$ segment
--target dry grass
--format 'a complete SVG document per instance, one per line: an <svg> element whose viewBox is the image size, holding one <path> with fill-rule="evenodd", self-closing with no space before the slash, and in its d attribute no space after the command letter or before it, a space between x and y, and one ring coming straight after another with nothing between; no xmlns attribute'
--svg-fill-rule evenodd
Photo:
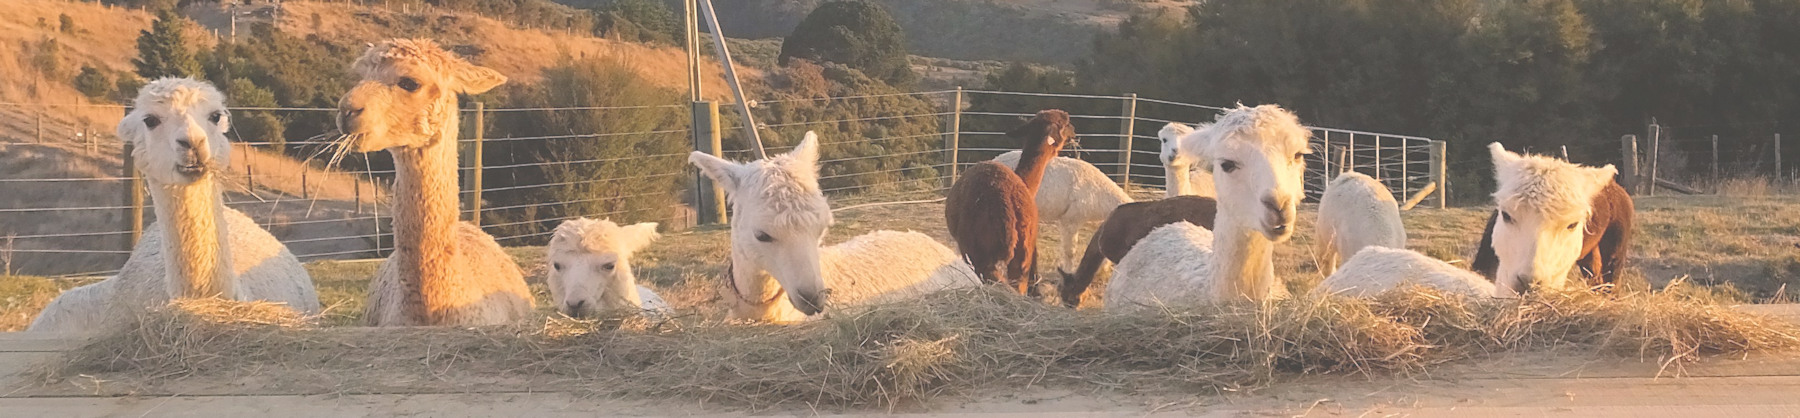
<svg viewBox="0 0 1800 418"><path fill-rule="evenodd" d="M1467 300L1420 289L1403 290L1373 300L1295 299L1258 308L1240 305L1170 309L1126 315L1071 311L987 289L940 293L918 301L842 312L833 318L794 326L748 326L685 318L668 322L551 320L518 328L317 329L287 309L269 305L190 300L146 315L123 331L107 335L38 372L48 382L79 375L96 376L135 391L191 380L218 382L278 378L285 389L307 393L421 389L539 387L546 385L603 395L665 399L675 397L747 407L897 408L941 397L1042 386L1135 393L1256 388L1289 376L1326 373L1409 374L1437 363L1461 360L1503 350L1600 351L1661 361L1665 368L1705 356L1794 348L1800 341L1792 325L1669 293L1641 293L1615 298L1586 294L1550 295L1521 300Z"/></svg>

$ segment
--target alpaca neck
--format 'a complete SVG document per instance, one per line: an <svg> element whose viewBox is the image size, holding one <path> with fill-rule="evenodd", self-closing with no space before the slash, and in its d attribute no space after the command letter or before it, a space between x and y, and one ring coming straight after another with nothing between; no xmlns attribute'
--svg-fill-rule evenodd
<svg viewBox="0 0 1800 418"><path fill-rule="evenodd" d="M200 298L217 296L228 299L236 298L235 279L229 253L228 234L221 195L213 174L208 173L195 182L185 185L154 185L150 187L156 215L163 234L162 248L167 277L167 289L171 298Z"/></svg>
<svg viewBox="0 0 1800 418"><path fill-rule="evenodd" d="M1276 284L1272 261L1273 243L1260 232L1247 226L1245 222L1233 219L1224 211L1220 211L1215 219L1214 246L1215 255L1214 282L1218 287L1218 296L1223 300L1266 300Z"/></svg>
<svg viewBox="0 0 1800 418"><path fill-rule="evenodd" d="M1191 166L1187 165L1167 165L1165 168L1165 177L1166 183L1165 194L1165 198L1187 195L1195 195L1192 184L1190 180L1190 172Z"/></svg>
<svg viewBox="0 0 1800 418"><path fill-rule="evenodd" d="M445 128L436 141L421 147L396 147L388 150L394 157L396 176L393 194L395 251L393 255L404 291L401 300L404 314L417 324L433 324L443 309L450 308L444 303L436 303L435 297L449 295L456 290L455 263L458 251L456 227L459 209L457 170L456 129L459 119L452 114L444 123Z"/></svg>
<svg viewBox="0 0 1800 418"><path fill-rule="evenodd" d="M1035 195L1038 190L1050 160L1055 157L1054 153L1044 153L1034 148L1026 148L1022 152L1018 165L1015 172L1023 181L1031 193Z"/></svg>

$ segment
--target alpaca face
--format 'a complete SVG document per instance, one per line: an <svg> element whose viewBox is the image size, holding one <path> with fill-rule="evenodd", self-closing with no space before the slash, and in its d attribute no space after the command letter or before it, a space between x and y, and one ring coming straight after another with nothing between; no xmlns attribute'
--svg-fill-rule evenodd
<svg viewBox="0 0 1800 418"><path fill-rule="evenodd" d="M352 151L369 152L398 147L421 147L430 145L443 135L442 130L459 128L448 122L456 120L458 93L479 94L505 82L506 78L494 70L472 65L442 49L432 41L397 39L375 45L353 65L362 80L340 100L337 126L345 135L345 146Z"/></svg>
<svg viewBox="0 0 1800 418"><path fill-rule="evenodd" d="M566 315L575 318L584 318L604 310L641 308L641 302L629 292L637 286L631 263L631 255L657 238L656 223L643 223L621 227L608 220L594 220L582 218L568 221L559 226L546 250L549 273L546 281L557 309Z"/></svg>
<svg viewBox="0 0 1800 418"><path fill-rule="evenodd" d="M134 109L121 120L116 131L119 137L133 145L137 168L152 184L175 185L190 184L205 178L207 174L226 169L229 165L230 145L224 134L229 130L230 122L222 94L209 84L191 79L163 78L146 85L135 100Z"/></svg>
<svg viewBox="0 0 1800 418"><path fill-rule="evenodd" d="M1076 136L1066 111L1051 109L1041 111L1032 119L1023 125L1008 132L1008 136L1021 140L1022 149L1040 155L1055 155L1063 148L1075 140Z"/></svg>
<svg viewBox="0 0 1800 418"><path fill-rule="evenodd" d="M820 245L833 219L825 199L817 184L818 145L815 133L808 132L805 139L792 152L763 160L739 164L698 152L690 154L690 161L727 191L733 210L731 226L733 284L742 294L761 295L763 275L772 276L786 294L787 300L800 312L809 315L820 313L827 307L830 291L823 276Z"/></svg>
<svg viewBox="0 0 1800 418"><path fill-rule="evenodd" d="M1562 290L1567 286L1569 273L1581 255L1594 195L1611 182L1616 170L1611 165L1599 168L1584 167L1547 157L1518 155L1505 150L1497 142L1489 146L1496 170L1497 190L1494 195L1498 206L1491 244L1499 261L1495 276L1496 292L1501 296L1516 295L1532 289Z"/></svg>
<svg viewBox="0 0 1800 418"><path fill-rule="evenodd" d="M1310 134L1292 114L1274 105L1263 105L1252 108L1240 106L1221 115L1215 124L1181 138L1178 154L1205 155L1212 160L1221 218L1229 216L1244 226L1259 232L1270 240L1279 242L1291 237L1297 217L1296 210L1303 193L1306 156L1312 152L1307 142Z"/></svg>

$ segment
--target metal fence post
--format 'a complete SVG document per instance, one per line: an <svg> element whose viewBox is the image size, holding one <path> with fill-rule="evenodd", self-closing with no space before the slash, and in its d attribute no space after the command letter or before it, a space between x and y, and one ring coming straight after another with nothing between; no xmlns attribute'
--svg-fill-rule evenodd
<svg viewBox="0 0 1800 418"><path fill-rule="evenodd" d="M1447 178L1447 142L1440 140L1431 140L1430 145L1430 176L1437 185L1436 198L1436 204L1439 209L1446 208L1450 190Z"/></svg>
<svg viewBox="0 0 1800 418"><path fill-rule="evenodd" d="M715 101L698 101L692 103L691 111L693 124L691 132L695 150L716 156L722 156L722 147L718 107ZM697 222L701 224L722 224L728 221L724 205L725 191L710 179L696 170L693 179L695 193L694 202L697 215Z"/></svg>
<svg viewBox="0 0 1800 418"><path fill-rule="evenodd" d="M125 198L128 203L125 216L131 229L128 237L124 244L126 252L132 250L143 234L144 228L144 189L143 180L135 168L134 146L129 143L125 143L122 154L123 176L129 178L125 183Z"/></svg>
<svg viewBox="0 0 1800 418"><path fill-rule="evenodd" d="M1622 168L1620 175L1622 186L1631 194L1638 194L1641 192L1637 187L1637 182L1639 167L1639 163L1637 144L1637 138L1633 135L1627 135L1621 136Z"/></svg>
<svg viewBox="0 0 1800 418"><path fill-rule="evenodd" d="M1324 130L1322 133L1323 149L1317 154L1322 162L1321 179L1318 187L1322 196L1323 191L1327 188L1333 176L1333 154L1332 152L1330 131ZM1337 169L1341 170L1342 166Z"/></svg>
<svg viewBox="0 0 1800 418"><path fill-rule="evenodd" d="M1655 196L1656 192L1659 164L1659 149L1661 134L1661 130L1659 125L1652 123L1650 126L1648 158L1649 165L1647 179L1643 184L1646 189L1645 192L1647 196Z"/></svg>
<svg viewBox="0 0 1800 418"><path fill-rule="evenodd" d="M1711 149L1712 153L1711 164L1712 180L1716 183L1718 180L1719 175L1718 160L1718 135L1716 134L1711 135Z"/></svg>
<svg viewBox="0 0 1800 418"><path fill-rule="evenodd" d="M960 168L959 161L961 120L964 89L959 85L954 92L951 102L951 115L944 146L946 154L946 160L948 167L948 176L943 183L945 188L952 186L958 177Z"/></svg>
<svg viewBox="0 0 1800 418"><path fill-rule="evenodd" d="M474 137L472 144L471 166L467 181L471 191L469 205L471 209L470 222L476 226L480 227L483 198L483 180L485 125L485 103L477 101L475 104Z"/></svg>
<svg viewBox="0 0 1800 418"><path fill-rule="evenodd" d="M1781 144L1781 135L1777 132L1774 136L1774 150L1776 175L1775 179L1781 180L1788 176L1783 167Z"/></svg>
<svg viewBox="0 0 1800 418"><path fill-rule="evenodd" d="M1123 104L1122 114L1123 118L1121 126L1120 155L1118 159L1120 166L1120 183L1122 188L1130 190L1133 149L1133 139L1135 135L1135 125L1138 97L1137 93L1130 93Z"/></svg>

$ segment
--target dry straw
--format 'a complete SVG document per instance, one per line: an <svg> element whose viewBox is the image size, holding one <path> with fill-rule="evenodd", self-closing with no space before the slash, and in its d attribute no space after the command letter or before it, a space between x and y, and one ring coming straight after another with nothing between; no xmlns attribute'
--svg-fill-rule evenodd
<svg viewBox="0 0 1800 418"><path fill-rule="evenodd" d="M87 373L147 390L160 384L201 379L282 379L284 389L329 392L492 389L498 387L553 388L604 395L655 398L679 397L758 408L797 405L889 408L945 395L1046 386L1115 391L1235 389L1265 385L1285 376L1318 373L1408 374L1435 364L1506 350L1592 348L1674 364L1702 356L1796 347L1796 334L1791 325L1668 293L1547 295L1518 300L1468 300L1421 289L1394 292L1372 300L1302 298L1258 306L1237 305L1157 310L1125 315L1066 310L988 289L949 292L912 302L842 312L836 317L793 326L762 326L674 321L651 323L636 319L595 322L551 320L525 327L383 329L317 329L278 305L189 300L145 316L122 331L105 336L41 372L47 380Z"/></svg>

